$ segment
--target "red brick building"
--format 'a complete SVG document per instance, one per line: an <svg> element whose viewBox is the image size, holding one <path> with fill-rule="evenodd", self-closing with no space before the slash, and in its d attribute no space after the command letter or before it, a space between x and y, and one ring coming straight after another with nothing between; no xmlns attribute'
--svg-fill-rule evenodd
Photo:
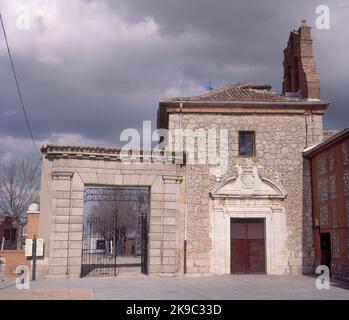
<svg viewBox="0 0 349 320"><path fill-rule="evenodd" d="M304 156L310 160L311 170L313 226L315 246L315 262L316 266L321 264L329 266L333 277L338 279L349 280L349 127L319 144L305 151Z"/></svg>
<svg viewBox="0 0 349 320"><path fill-rule="evenodd" d="M18 230L14 223L12 218L4 213L0 213L0 251L3 247L4 250L11 249L16 249L17 241L17 234Z"/></svg>

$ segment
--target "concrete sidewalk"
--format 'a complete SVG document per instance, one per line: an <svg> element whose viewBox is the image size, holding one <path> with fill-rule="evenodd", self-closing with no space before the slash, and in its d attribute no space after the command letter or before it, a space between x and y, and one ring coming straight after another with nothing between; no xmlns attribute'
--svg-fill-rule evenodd
<svg viewBox="0 0 349 320"><path fill-rule="evenodd" d="M93 300L94 296L91 289L55 289L51 290L32 290L10 291L0 292L0 300Z"/></svg>
<svg viewBox="0 0 349 320"><path fill-rule="evenodd" d="M316 299L349 299L349 284L337 281L332 281L330 290L320 290L316 289L314 277L302 276L271 276L259 275L237 276L182 277L170 278L150 277L141 275L101 278L89 278L65 280L43 280L31 282L31 290L18 290L14 285L5 287L0 284L0 299L112 299L121 300L125 299L136 300L152 299L156 300L203 299L213 300L240 299L299 299L303 300Z"/></svg>

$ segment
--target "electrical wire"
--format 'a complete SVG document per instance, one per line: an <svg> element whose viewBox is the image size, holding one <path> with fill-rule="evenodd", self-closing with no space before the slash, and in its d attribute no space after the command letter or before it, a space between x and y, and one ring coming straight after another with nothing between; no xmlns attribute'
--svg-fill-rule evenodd
<svg viewBox="0 0 349 320"><path fill-rule="evenodd" d="M24 117L27 128L28 131L33 144L40 157L40 163L44 159L38 146L35 140L26 109L22 95L18 79L15 67L10 48L5 27L3 19L1 12L0 13L0 17L1 25L4 37L9 58L10 62L18 93L20 101L21 108L23 112ZM42 170L43 176L45 180L44 183L46 187L49 199L49 204L52 215L54 213L52 200L51 193L49 186L49 180L45 168L43 161L42 164Z"/></svg>
<svg viewBox="0 0 349 320"><path fill-rule="evenodd" d="M6 45L9 58L12 70L16 85L18 94L19 96L21 108L22 109L27 128L28 131L32 141L36 150L40 155L41 158L41 153L38 147L34 138L33 132L30 125L28 114L26 110L21 91L16 71L9 44L6 31L1 12L0 13L0 17L2 29Z"/></svg>

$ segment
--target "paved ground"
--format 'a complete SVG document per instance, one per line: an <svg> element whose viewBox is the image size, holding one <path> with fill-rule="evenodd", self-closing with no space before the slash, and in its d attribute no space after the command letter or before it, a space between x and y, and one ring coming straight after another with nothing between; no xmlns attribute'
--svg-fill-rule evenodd
<svg viewBox="0 0 349 320"><path fill-rule="evenodd" d="M261 275L235 276L185 277L170 278L150 277L142 275L126 275L113 278L87 278L71 280L43 280L31 282L31 290L17 290L13 281L0 284L0 299L128 299L134 300L153 299L207 299L212 300L233 299L349 299L349 283L332 281L330 290L317 290L315 286L315 278L304 276L265 276Z"/></svg>
<svg viewBox="0 0 349 320"><path fill-rule="evenodd" d="M0 300L93 300L94 296L91 289L53 289L51 290L10 290L0 291Z"/></svg>
<svg viewBox="0 0 349 320"><path fill-rule="evenodd" d="M120 276L121 275L140 275L141 273L141 257L139 256L136 257L132 256L118 256L116 260L116 275ZM90 274L87 274L87 276L97 276L97 274L104 274L104 276L113 276L114 274L114 268L108 268L104 269L99 269L96 274L92 268ZM112 258L108 262L108 264L113 265L114 263L114 257L109 257ZM105 258L101 258L105 260L101 260L105 262L106 262ZM91 259L99 259L95 257Z"/></svg>

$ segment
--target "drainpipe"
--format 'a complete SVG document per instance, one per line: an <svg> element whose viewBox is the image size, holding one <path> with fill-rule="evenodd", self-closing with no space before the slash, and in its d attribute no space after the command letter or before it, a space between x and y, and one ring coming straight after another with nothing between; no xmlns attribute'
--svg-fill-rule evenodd
<svg viewBox="0 0 349 320"><path fill-rule="evenodd" d="M308 148L308 126L307 113L303 114L305 115L305 132L306 144L305 148Z"/></svg>
<svg viewBox="0 0 349 320"><path fill-rule="evenodd" d="M184 274L188 273L187 272L187 230L188 218L188 214L187 195L187 167L186 165L185 172L186 170L185 185L185 217L184 236Z"/></svg>
<svg viewBox="0 0 349 320"><path fill-rule="evenodd" d="M70 193L69 198L70 196L69 203L69 207L68 226L68 239L67 252L66 271L66 278L68 278L70 273L70 267L69 260L70 252L69 254L70 248L70 240L71 224L71 220L72 202L72 183L73 175L75 174L72 174L70 178Z"/></svg>
<svg viewBox="0 0 349 320"><path fill-rule="evenodd" d="M188 174L187 166L185 166L185 208L184 227L184 242L183 253L184 257L183 266L184 268L183 271L185 275L187 272L187 235L188 215L188 210L187 191L187 182ZM179 129L181 130L182 128L182 118L183 104L181 101L180 106ZM184 136L183 134L183 138L184 140Z"/></svg>
<svg viewBox="0 0 349 320"><path fill-rule="evenodd" d="M312 234L313 238L314 254L314 258L313 273L315 273L317 261L321 262L321 235L320 222L316 216L314 208L314 201L313 186L314 179L313 178L313 170L312 157L308 157L307 160L309 165L310 185L310 202L311 200L310 208L312 216ZM319 257L318 244L320 241L320 255ZM316 239L317 237L318 235L318 239Z"/></svg>

